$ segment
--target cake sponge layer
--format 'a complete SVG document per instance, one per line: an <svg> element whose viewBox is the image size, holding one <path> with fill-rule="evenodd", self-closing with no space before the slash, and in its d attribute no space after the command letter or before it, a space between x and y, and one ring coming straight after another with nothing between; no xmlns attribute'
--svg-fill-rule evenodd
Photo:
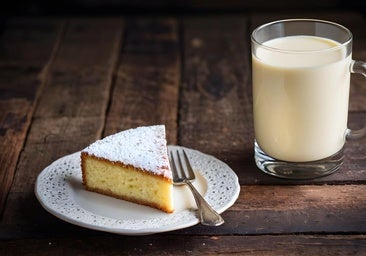
<svg viewBox="0 0 366 256"><path fill-rule="evenodd" d="M82 151L81 158L83 182L87 190L100 193L117 198L153 207L169 213L173 212L173 207L172 190L173 188L171 180L153 173L138 169L128 165L124 165L118 162L113 162L90 155Z"/></svg>

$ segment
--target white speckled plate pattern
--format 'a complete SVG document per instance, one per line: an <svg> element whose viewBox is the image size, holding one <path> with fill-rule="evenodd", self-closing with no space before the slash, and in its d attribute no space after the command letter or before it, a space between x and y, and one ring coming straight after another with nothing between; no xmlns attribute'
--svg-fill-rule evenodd
<svg viewBox="0 0 366 256"><path fill-rule="evenodd" d="M174 230L192 226L200 222L196 216L195 205L193 197L186 186L174 186L173 193L175 208L174 213L170 214L151 208L87 191L83 188L80 164L80 151L60 158L44 169L39 175L36 182L35 191L36 196L43 207L50 213L67 222L91 229L127 235L143 235ZM240 193L240 186L236 175L229 166L214 157L192 149L184 148L189 156L192 166L196 174L196 179L193 183L213 208L220 213L232 206Z"/></svg>

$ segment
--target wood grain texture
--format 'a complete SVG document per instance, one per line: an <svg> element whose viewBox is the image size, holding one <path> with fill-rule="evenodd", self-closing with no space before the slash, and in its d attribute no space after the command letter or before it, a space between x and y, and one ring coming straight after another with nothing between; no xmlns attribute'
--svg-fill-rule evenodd
<svg viewBox="0 0 366 256"><path fill-rule="evenodd" d="M34 109L34 105L36 100L35 93L28 93L27 89L36 92L41 86L41 82L37 79L38 73L37 71L27 72L27 75L15 68L14 72L10 73L8 69L6 72L6 81L0 79L0 88L4 88L4 85L9 86L9 84L13 86L18 86L17 83L21 82L25 89L25 90L20 89L19 91L11 95L8 95L1 97L0 102L0 174L0 217L2 214L3 208L14 178L18 158L23 146ZM28 81L18 81L25 79ZM23 74L19 76L19 72Z"/></svg>
<svg viewBox="0 0 366 256"><path fill-rule="evenodd" d="M38 98L44 85L44 82L41 77L54 50L54 46L62 28L62 24L59 20L37 19L12 19L7 22L0 38L0 167L0 217L1 217L6 199L13 181L19 156L24 144ZM39 47L44 47L40 52Z"/></svg>
<svg viewBox="0 0 366 256"><path fill-rule="evenodd" d="M247 20L243 17L232 17L188 18L183 20L183 43L184 49L180 111L179 128L179 144L186 146L217 156L231 164L237 160L242 159L251 153L253 137L250 82L249 55L249 44L246 39L248 34L247 27Z"/></svg>
<svg viewBox="0 0 366 256"><path fill-rule="evenodd" d="M109 94L112 83L112 79L120 48L123 30L123 24L121 19L106 20L102 19L90 19L81 21L77 19L68 21L63 35L60 39L58 50L47 67L47 72L42 75L45 80L44 88L39 98L39 103L34 115L25 146L19 160L8 201L9 206L4 213L2 224L6 225L7 221L11 221L18 211L31 206L19 198L33 198L35 180L39 172L53 161L62 156L80 150L101 136L105 120L105 114L109 100ZM100 44L93 44L93 39L98 40L101 34L108 38L108 43ZM75 34L75 27L79 28L76 38L69 34ZM73 65L69 64L74 60L83 60ZM32 207L36 207L37 202L31 199ZM106 62L97 62L102 56ZM74 50L79 48L84 50L79 52ZM88 54L88 60L83 59ZM93 38L90 31L94 31Z"/></svg>
<svg viewBox="0 0 366 256"><path fill-rule="evenodd" d="M180 57L178 35L178 25L176 20L167 18L165 19L130 19L126 21L126 36L124 46L122 50L116 77L104 135L108 135L126 129L143 125L166 124L167 139L169 144L176 144L179 82L180 82Z"/></svg>
<svg viewBox="0 0 366 256"><path fill-rule="evenodd" d="M349 185L339 186L327 185L315 186L311 185L297 186L262 186L242 186L240 195L234 206L233 206L222 215L226 221L224 225L217 228L209 228L199 225L194 227L194 233L217 235L225 235L229 234L236 235L295 234L325 233L329 234L344 233L364 233L366 226L366 221L363 214L366 207L366 197L363 192L366 187L365 185ZM184 234L184 230L180 231Z"/></svg>
<svg viewBox="0 0 366 256"><path fill-rule="evenodd" d="M116 65L116 63L121 44L121 39L124 33L123 22L122 18L118 17L96 18L71 18L66 21L66 29L56 57L53 63L53 69L57 70L61 69L62 70L96 68L104 70L109 70Z"/></svg>
<svg viewBox="0 0 366 256"><path fill-rule="evenodd" d="M32 239L13 241L0 241L0 253L5 256L12 255L63 255L67 254L74 255L88 255L92 254L99 255L139 255L259 255L264 256L287 255L317 255L332 256L336 255L349 256L363 256L366 249L366 235L351 235L347 237L339 235L323 235L273 236L269 235L263 236L194 236L156 235L156 236L136 237L128 237L108 236L101 240L99 236L94 236L86 238L80 238L68 239L64 238L42 239Z"/></svg>
<svg viewBox="0 0 366 256"><path fill-rule="evenodd" d="M57 41L63 25L62 19L52 18L18 18L8 19L5 23L4 28L1 32L0 49L0 66L23 66L30 67L28 66L43 68L49 60L52 52Z"/></svg>
<svg viewBox="0 0 366 256"><path fill-rule="evenodd" d="M172 234L187 235L191 234L202 235L230 236L239 235L261 235L276 234L280 235L301 234L342 234L346 233L359 234L364 234L366 227L366 221L363 214L366 209L366 197L364 192L366 185L307 185L277 186L253 185L251 186L241 186L241 191L238 199L235 204L224 213L225 224L218 227L210 227L199 225L184 229L170 232ZM64 222L45 212L32 195L25 193L11 193L8 207L14 210L11 215L6 215L0 234L0 238L32 237L36 235L40 237L87 236L91 234L103 234L96 231L90 231Z"/></svg>

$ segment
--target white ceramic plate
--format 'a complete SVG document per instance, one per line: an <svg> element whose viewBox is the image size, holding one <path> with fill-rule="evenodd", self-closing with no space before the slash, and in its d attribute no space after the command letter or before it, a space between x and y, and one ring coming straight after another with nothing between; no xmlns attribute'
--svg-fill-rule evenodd
<svg viewBox="0 0 366 256"><path fill-rule="evenodd" d="M195 203L192 195L186 186L174 186L173 192L175 212L170 214L149 207L136 204L95 193L87 191L83 188L80 164L80 151L76 153L62 157L44 169L38 176L35 188L35 194L40 203L48 212L65 221L76 225L96 230L128 235L142 235L175 230L195 225L200 222L196 216ZM209 203L217 212L221 213L233 205L239 195L240 187L237 176L229 166L212 156L191 149L185 148L196 174L196 179L193 183Z"/></svg>

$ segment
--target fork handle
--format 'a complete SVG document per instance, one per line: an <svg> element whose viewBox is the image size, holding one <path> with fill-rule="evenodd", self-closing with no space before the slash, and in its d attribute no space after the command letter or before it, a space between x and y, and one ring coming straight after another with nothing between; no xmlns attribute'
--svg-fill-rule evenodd
<svg viewBox="0 0 366 256"><path fill-rule="evenodd" d="M218 226L224 223L224 219L212 208L196 189L190 181L186 181L187 184L191 190L196 202L198 210L200 221L203 225L212 226Z"/></svg>

